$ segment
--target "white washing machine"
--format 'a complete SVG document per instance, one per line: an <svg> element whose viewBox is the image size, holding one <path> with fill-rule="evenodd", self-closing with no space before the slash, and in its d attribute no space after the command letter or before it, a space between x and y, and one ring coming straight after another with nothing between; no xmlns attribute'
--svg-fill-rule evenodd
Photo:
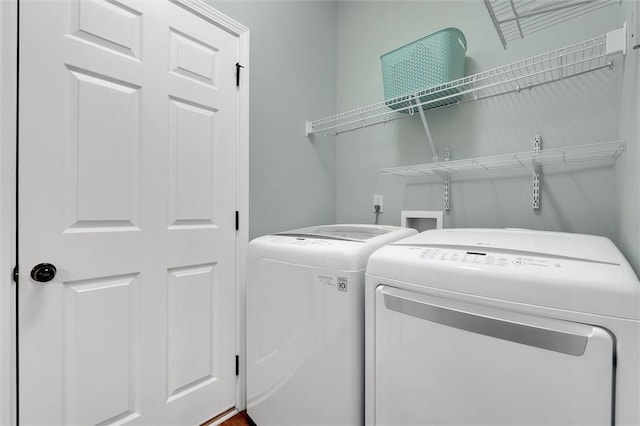
<svg viewBox="0 0 640 426"><path fill-rule="evenodd" d="M365 292L366 318L366 425L638 425L640 421L640 283L626 260L609 239L594 236L522 230L449 229L428 231L381 248L371 256L367 268Z"/></svg>
<svg viewBox="0 0 640 426"><path fill-rule="evenodd" d="M364 272L369 255L381 246L418 233L414 229L386 226L360 225L331 225L301 229L258 238L250 242L248 251L247 272L247 407L250 418L259 426L308 425L362 425L364 420Z"/></svg>

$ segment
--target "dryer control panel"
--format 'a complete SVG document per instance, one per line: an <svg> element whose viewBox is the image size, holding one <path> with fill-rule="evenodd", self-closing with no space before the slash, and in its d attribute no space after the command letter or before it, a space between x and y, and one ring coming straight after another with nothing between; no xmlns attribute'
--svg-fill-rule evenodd
<svg viewBox="0 0 640 426"><path fill-rule="evenodd" d="M564 259L537 257L521 254L493 252L474 250L414 247L419 257L423 259L436 261L456 263L481 266L493 266L502 268L511 267L521 267L556 268L562 268L565 262Z"/></svg>

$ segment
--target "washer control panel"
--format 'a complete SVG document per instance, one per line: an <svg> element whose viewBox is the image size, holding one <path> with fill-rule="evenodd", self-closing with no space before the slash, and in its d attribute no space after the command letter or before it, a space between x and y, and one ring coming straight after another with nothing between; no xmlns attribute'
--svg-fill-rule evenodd
<svg viewBox="0 0 640 426"><path fill-rule="evenodd" d="M268 241L272 244L292 245L297 246L331 246L335 240L321 239L310 238L304 237L280 236L274 236Z"/></svg>

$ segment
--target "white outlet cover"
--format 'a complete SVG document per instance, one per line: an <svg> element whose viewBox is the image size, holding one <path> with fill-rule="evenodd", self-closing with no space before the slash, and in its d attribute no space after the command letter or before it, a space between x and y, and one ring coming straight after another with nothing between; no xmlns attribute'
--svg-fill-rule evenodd
<svg viewBox="0 0 640 426"><path fill-rule="evenodd" d="M379 205L381 207L380 208L379 212L382 213L383 211L383 205L384 199L383 195L374 195L373 200L373 206L372 206L374 213L375 211L375 205Z"/></svg>

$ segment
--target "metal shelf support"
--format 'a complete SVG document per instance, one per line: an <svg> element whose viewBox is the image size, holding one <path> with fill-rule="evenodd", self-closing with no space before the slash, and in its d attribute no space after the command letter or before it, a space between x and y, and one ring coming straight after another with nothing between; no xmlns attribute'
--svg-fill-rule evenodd
<svg viewBox="0 0 640 426"><path fill-rule="evenodd" d="M541 166L535 162L535 158L532 162L533 173L532 184L532 206L534 210L538 210L540 207L540 194L541 186L540 188L541 174ZM533 148L534 155L539 154L541 149L542 139L540 135L535 135L534 138L534 150Z"/></svg>
<svg viewBox="0 0 640 426"><path fill-rule="evenodd" d="M450 209L450 173L447 173L444 182L444 209L449 212ZM444 158L445 164L449 162L450 158L450 148L446 148L444 154Z"/></svg>
<svg viewBox="0 0 640 426"><path fill-rule="evenodd" d="M427 140L430 146L432 154L433 162L438 162L438 156L428 124L426 118L425 114L422 107L418 105L418 99L414 96L412 96L412 100L415 104L422 122L424 128L426 133ZM411 109L410 114L413 115L413 109Z"/></svg>

